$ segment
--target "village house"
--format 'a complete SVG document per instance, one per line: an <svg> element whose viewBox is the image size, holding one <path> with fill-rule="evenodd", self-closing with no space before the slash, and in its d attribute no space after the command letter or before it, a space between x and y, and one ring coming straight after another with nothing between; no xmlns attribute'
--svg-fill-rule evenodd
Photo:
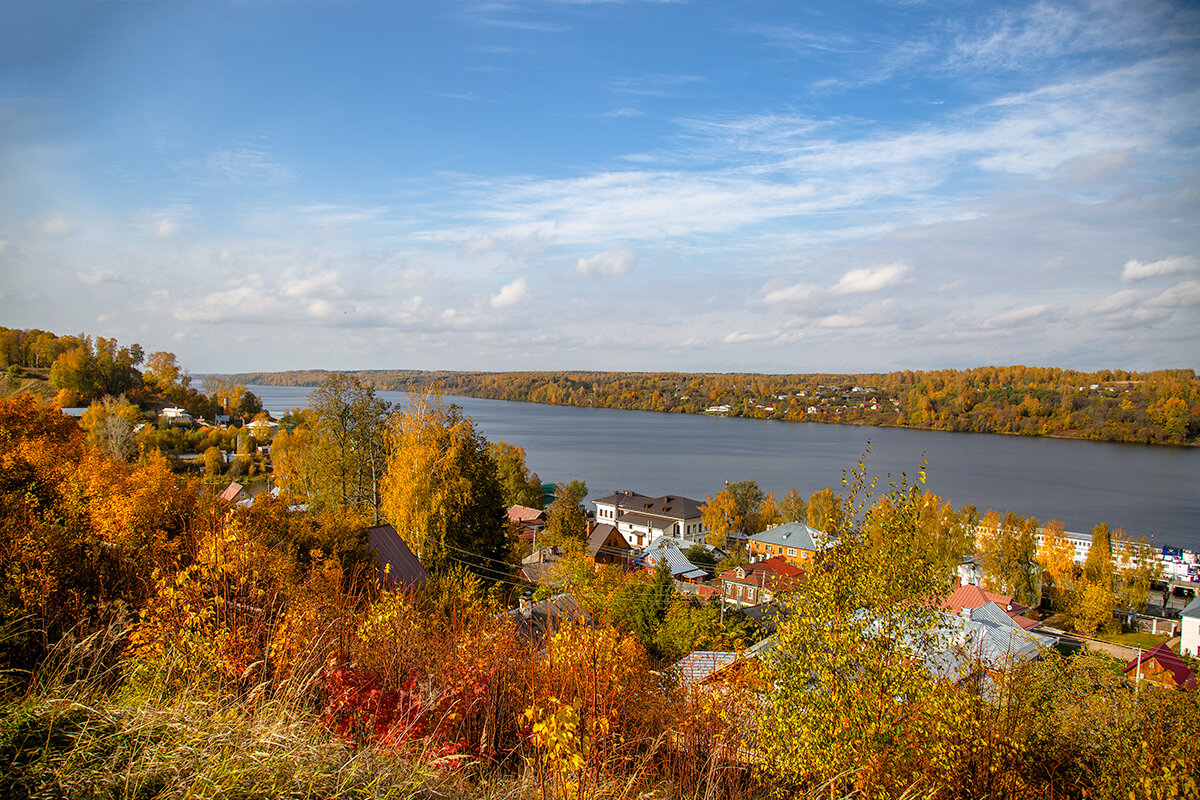
<svg viewBox="0 0 1200 800"><path fill-rule="evenodd" d="M1124 671L1126 678L1137 683L1144 681L1167 689L1196 689L1199 684L1195 675L1175 652L1164 642L1141 654L1140 658L1134 658L1129 662Z"/></svg>
<svg viewBox="0 0 1200 800"><path fill-rule="evenodd" d="M1003 610L1022 630L1030 630L1041 626L1041 622L1022 615L1030 608L1017 602L1010 596L1001 595L984 589L976 585L968 584L959 587L942 600L941 607L952 613L959 613L965 610L973 611L989 603L993 603Z"/></svg>
<svg viewBox="0 0 1200 800"><path fill-rule="evenodd" d="M805 568L812 564L814 557L829 546L828 535L801 522L788 522L748 536L748 547L752 559L781 557L790 563Z"/></svg>
<svg viewBox="0 0 1200 800"><path fill-rule="evenodd" d="M649 550L633 562L633 566L651 572L656 571L659 564L664 563L669 569L674 580L693 583L705 580L708 576L708 572L689 561L684 554L672 540L666 539L659 539L659 545L655 549Z"/></svg>
<svg viewBox="0 0 1200 800"><path fill-rule="evenodd" d="M531 541L535 539L537 534L543 531L548 523L545 511L517 504L507 510L507 519L516 529L521 541Z"/></svg>
<svg viewBox="0 0 1200 800"><path fill-rule="evenodd" d="M1057 642L1056 638L1027 630L1003 607L990 601L974 609L964 607L957 613L941 612L941 634L938 638L939 648L924 654L925 665L934 676L957 682L974 680L983 685L990 684L993 677L1017 665L1039 658Z"/></svg>
<svg viewBox="0 0 1200 800"><path fill-rule="evenodd" d="M522 559L522 565L519 572L521 577L528 582L537 585L547 584L553 582L553 574L555 566L563 560L563 550L561 546L555 545L553 546L539 549Z"/></svg>
<svg viewBox="0 0 1200 800"><path fill-rule="evenodd" d="M803 579L804 571L779 555L765 560L732 568L720 574L721 586L721 595L724 602L739 606L754 606L771 602L777 593L794 588Z"/></svg>
<svg viewBox="0 0 1200 800"><path fill-rule="evenodd" d="M507 621L515 626L518 637L526 642L536 644L551 636L567 623L592 624L591 616L568 592L538 601L533 600L530 593L526 592L520 600L518 608L496 615L495 619L499 621Z"/></svg>
<svg viewBox="0 0 1200 800"><path fill-rule="evenodd" d="M596 509L596 523L612 525L631 547L642 549L658 536L666 536L691 542L703 542L708 532L701 518L699 502L688 498L668 495L655 498L630 491L621 491L592 501Z"/></svg>
<svg viewBox="0 0 1200 800"><path fill-rule="evenodd" d="M587 546L587 554L597 565L606 564L627 565L635 556L635 551L613 525L589 521L590 531Z"/></svg>

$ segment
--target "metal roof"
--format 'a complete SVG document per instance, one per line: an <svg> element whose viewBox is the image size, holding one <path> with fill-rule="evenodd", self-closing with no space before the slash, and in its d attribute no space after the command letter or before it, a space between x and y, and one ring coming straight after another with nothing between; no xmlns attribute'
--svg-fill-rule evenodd
<svg viewBox="0 0 1200 800"><path fill-rule="evenodd" d="M654 567L657 567L659 559L664 560L671 571L673 577L680 577L696 579L706 577L708 573L704 570L697 567L688 560L680 550L675 547L668 546L647 552L633 563Z"/></svg>
<svg viewBox="0 0 1200 800"><path fill-rule="evenodd" d="M389 588L402 587L412 589L422 587L429 579L428 574L418 559L391 525L387 524L368 528L368 544L376 558L379 569L379 578L382 584Z"/></svg>
<svg viewBox="0 0 1200 800"><path fill-rule="evenodd" d="M825 533L800 522L790 522L750 535L749 539L760 542L815 552L826 549L828 537Z"/></svg>

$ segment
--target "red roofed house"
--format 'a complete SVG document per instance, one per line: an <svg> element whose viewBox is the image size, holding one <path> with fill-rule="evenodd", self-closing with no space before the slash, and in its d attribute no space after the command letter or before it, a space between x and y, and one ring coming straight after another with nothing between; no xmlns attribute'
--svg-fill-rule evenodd
<svg viewBox="0 0 1200 800"><path fill-rule="evenodd" d="M1124 671L1127 678L1135 681L1145 680L1152 684L1172 689L1186 688L1195 690L1199 685L1196 677L1178 655L1167 646L1165 642L1129 662Z"/></svg>
<svg viewBox="0 0 1200 800"><path fill-rule="evenodd" d="M541 510L524 506L516 503L507 511L507 517L510 523L515 526L521 539L527 541L533 540L537 533L541 532L547 525L547 518L545 512Z"/></svg>
<svg viewBox="0 0 1200 800"><path fill-rule="evenodd" d="M754 606L771 601L775 594L795 587L805 575L804 570L790 563L781 555L754 563L736 567L720 574L723 601L741 606Z"/></svg>
<svg viewBox="0 0 1200 800"><path fill-rule="evenodd" d="M1001 608L1025 631L1041 626L1041 622L1022 616L1029 607L1014 601L1012 597L988 591L976 585L967 584L959 587L942 601L941 607L952 613L959 614L965 609L975 610L991 602L996 604Z"/></svg>

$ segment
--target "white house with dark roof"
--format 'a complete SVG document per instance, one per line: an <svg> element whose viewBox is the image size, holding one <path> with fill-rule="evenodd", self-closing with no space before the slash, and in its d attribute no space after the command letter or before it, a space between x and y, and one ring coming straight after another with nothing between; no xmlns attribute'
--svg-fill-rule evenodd
<svg viewBox="0 0 1200 800"><path fill-rule="evenodd" d="M700 513L701 503L692 499L669 495L655 498L630 491L622 491L591 501L596 509L596 523L613 525L632 548L646 548L656 537L665 536L690 542L703 542L709 530L704 526Z"/></svg>
<svg viewBox="0 0 1200 800"><path fill-rule="evenodd" d="M1181 611L1181 631L1180 652L1193 657L1200 657L1200 596L1198 596Z"/></svg>

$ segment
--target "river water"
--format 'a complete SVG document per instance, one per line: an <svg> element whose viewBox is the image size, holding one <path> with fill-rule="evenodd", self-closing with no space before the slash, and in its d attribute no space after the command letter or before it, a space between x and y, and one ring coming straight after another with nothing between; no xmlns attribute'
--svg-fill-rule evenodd
<svg viewBox="0 0 1200 800"><path fill-rule="evenodd" d="M626 488L653 496L675 494L700 500L721 490L726 481L753 480L779 497L793 486L804 496L827 486L840 489L843 471L853 469L870 443L867 465L886 487L888 473L906 472L911 484L926 459L927 488L958 507L970 503L981 509L1011 510L1022 516L1061 520L1068 531L1088 532L1101 521L1161 544L1200 550L1200 448L1179 448L1009 436L761 420L571 407L452 397L490 441L506 441L526 449L528 466L546 482L585 480L593 498ZM273 417L306 404L310 387L250 386ZM378 392L380 398L403 405L408 397L403 392Z"/></svg>

